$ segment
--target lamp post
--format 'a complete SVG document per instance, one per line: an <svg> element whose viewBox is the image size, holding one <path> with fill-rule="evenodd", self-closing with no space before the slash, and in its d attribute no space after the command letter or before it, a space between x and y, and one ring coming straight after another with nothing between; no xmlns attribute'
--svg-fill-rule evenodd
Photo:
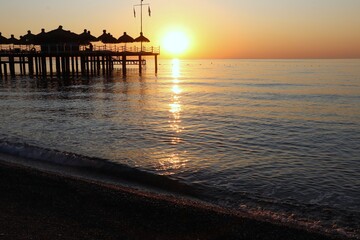
<svg viewBox="0 0 360 240"><path fill-rule="evenodd" d="M134 17L136 17L135 7L136 9L136 7L140 7L140 33L142 36L143 30L143 6L148 6L148 13L150 17L151 15L150 4L148 3L143 3L143 0L140 0L140 4L134 5L133 4ZM142 40L141 42L141 52L142 50Z"/></svg>

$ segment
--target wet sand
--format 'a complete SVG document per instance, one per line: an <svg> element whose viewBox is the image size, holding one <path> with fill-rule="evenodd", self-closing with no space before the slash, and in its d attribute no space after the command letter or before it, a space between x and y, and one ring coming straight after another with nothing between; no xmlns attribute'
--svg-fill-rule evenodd
<svg viewBox="0 0 360 240"><path fill-rule="evenodd" d="M0 161L0 239L8 240L25 239L160 239L285 239L317 239L336 239L332 237L289 226L283 226L257 220L232 213L226 210L199 202L182 198L167 196L136 190L126 187L98 183L72 177L67 177L56 174L52 174L26 167Z"/></svg>

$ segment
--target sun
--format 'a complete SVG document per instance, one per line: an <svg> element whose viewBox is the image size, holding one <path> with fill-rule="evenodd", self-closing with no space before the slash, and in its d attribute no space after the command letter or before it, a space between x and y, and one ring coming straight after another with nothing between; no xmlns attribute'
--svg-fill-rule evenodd
<svg viewBox="0 0 360 240"><path fill-rule="evenodd" d="M162 42L162 46L168 53L177 55L182 54L188 49L189 45L189 39L185 33L181 31L171 31L166 33L164 37Z"/></svg>

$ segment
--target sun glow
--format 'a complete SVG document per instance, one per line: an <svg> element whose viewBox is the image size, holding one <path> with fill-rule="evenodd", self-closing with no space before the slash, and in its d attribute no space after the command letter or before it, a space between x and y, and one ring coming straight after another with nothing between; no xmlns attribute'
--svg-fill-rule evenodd
<svg viewBox="0 0 360 240"><path fill-rule="evenodd" d="M180 31L171 31L166 33L165 37L163 38L162 45L165 51L169 52L168 53L177 55L182 54L188 49L189 45L189 39L187 35L184 32Z"/></svg>

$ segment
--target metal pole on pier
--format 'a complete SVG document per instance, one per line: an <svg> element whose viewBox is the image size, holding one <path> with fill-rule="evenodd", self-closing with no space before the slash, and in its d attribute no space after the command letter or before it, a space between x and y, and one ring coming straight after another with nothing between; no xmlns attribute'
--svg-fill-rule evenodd
<svg viewBox="0 0 360 240"><path fill-rule="evenodd" d="M150 4L148 3L143 3L143 0L140 0L140 4L134 5L133 6L134 13L134 17L136 17L136 14L135 7L140 7L140 32L142 35L143 31L143 6L148 6L148 12L150 17L151 15ZM142 51L143 45L142 47L143 43L141 40L141 50L139 51Z"/></svg>
<svg viewBox="0 0 360 240"><path fill-rule="evenodd" d="M142 32L142 21L143 17L142 15L142 11L143 7L142 9L143 5L143 2L142 4L143 0L140 0L141 16L141 31L139 32Z"/></svg>
<svg viewBox="0 0 360 240"><path fill-rule="evenodd" d="M148 12L150 17L151 15L150 4L146 3L143 3L143 0L140 0L140 4L136 5L133 6L134 13L134 17L136 17L135 7L140 7L140 36L142 37L143 35L143 5L148 6ZM140 46L141 46L140 50L139 59L138 58L139 64L139 73L141 77L142 71L142 63L141 65L142 60L143 42L143 41L141 38L140 42Z"/></svg>

